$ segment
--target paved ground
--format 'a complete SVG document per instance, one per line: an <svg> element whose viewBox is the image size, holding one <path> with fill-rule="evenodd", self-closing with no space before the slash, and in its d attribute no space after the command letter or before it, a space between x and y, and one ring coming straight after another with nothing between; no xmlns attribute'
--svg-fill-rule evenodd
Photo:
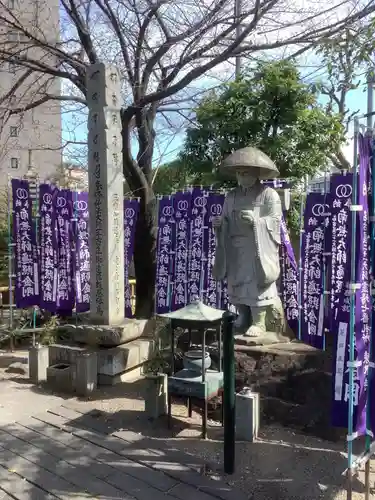
<svg viewBox="0 0 375 500"><path fill-rule="evenodd" d="M200 415L195 411L192 419L186 418L186 407L177 404L173 406L174 422L173 432L168 430L164 419L149 423L144 414L144 381L128 383L98 391L89 400L65 399L27 384L27 373L9 373L5 367L12 361L5 352L0 358L0 441L0 500L15 498L26 500L41 500L45 498L60 498L66 500L89 498L140 500L229 500L233 497L237 500L346 500L346 485L342 473L346 467L345 443L333 443L295 433L279 426L263 426L258 443L236 443L236 473L226 478L223 473L223 441L222 428L212 419L209 428L209 440L203 442L200 437ZM353 500L364 499L363 472L354 482ZM372 462L371 481L375 483L375 468ZM227 482L236 489L235 497L228 489ZM358 443L358 451L363 450L363 443ZM26 364L19 361L19 368ZM48 487L52 493L47 495ZM17 353L16 357L25 356Z"/></svg>
<svg viewBox="0 0 375 500"><path fill-rule="evenodd" d="M0 349L0 425L20 419L24 416L30 415L30 412L35 413L39 413L62 403L67 398L57 396L36 387L29 383L28 378L28 352L24 350L19 350L13 353L11 353Z"/></svg>
<svg viewBox="0 0 375 500"><path fill-rule="evenodd" d="M203 463L191 456L156 442L132 431L120 430L109 435L106 425L93 415L82 415L71 408L68 404L12 424L0 426L0 498L15 498L19 500L37 500L57 498L63 500L79 500L89 498L139 500L246 500L246 495L232 488L222 481L215 481L204 474Z"/></svg>

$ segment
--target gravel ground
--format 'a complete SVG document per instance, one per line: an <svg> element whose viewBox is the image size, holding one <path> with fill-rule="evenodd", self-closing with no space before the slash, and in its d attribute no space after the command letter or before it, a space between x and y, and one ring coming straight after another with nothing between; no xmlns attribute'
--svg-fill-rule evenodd
<svg viewBox="0 0 375 500"><path fill-rule="evenodd" d="M247 493L249 500L339 500L346 499L346 485L342 473L346 467L346 460L344 450L345 443L333 443L309 436L302 435L282 427L273 425L262 427L258 441L254 443L236 443L236 473L225 480ZM203 459L214 475L220 475L223 468L223 457L222 428L215 420L209 420L209 438L206 442L200 439L200 429L201 421L199 413L193 412L193 419L186 418L186 406L176 403L173 407L174 423L173 432L167 430L166 421L162 418L155 422L149 422L144 415L144 380L130 382L98 391L89 400L69 399L69 405L84 413L95 410L99 417L107 422L109 427L115 429L129 429L159 441L160 446L172 446ZM19 420L18 405L14 402L20 399L20 388L22 388L22 401L26 396L35 415L37 407L41 412L65 402L60 396L43 390L36 390L27 383L27 366L24 362L24 373L8 373L9 353L0 353L0 375L1 405L14 407L14 414ZM363 470L353 484L353 500L364 499L364 491ZM371 462L371 486L375 481L375 463ZM14 357L24 358L25 353L16 353ZM358 443L358 450L363 450L363 443ZM371 498L375 499L375 489L373 489Z"/></svg>

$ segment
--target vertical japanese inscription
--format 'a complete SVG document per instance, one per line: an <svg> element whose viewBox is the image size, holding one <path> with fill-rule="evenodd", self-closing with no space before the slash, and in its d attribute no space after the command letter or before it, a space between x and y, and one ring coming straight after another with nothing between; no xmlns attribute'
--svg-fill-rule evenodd
<svg viewBox="0 0 375 500"><path fill-rule="evenodd" d="M116 68L107 67L103 64L96 64L89 67L87 73L87 89L89 113L88 127L89 131L89 184L90 226L91 282L92 287L90 309L94 317L102 324L117 324L122 322L124 318L124 287L123 278L124 274L123 193L123 180L121 160L121 145L120 112L121 107L120 98L120 79Z"/></svg>

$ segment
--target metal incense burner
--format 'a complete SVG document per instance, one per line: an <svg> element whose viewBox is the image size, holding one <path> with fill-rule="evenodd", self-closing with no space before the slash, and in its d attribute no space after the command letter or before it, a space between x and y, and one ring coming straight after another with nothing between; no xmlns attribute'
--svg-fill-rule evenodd
<svg viewBox="0 0 375 500"><path fill-rule="evenodd" d="M208 401L222 392L224 381L224 376L222 370L222 327L224 311L207 306L200 301L196 301L177 311L160 315L162 317L170 319L172 352L171 356L172 360L171 375L168 379L168 424L171 428L172 418L171 409L173 396L184 397L188 399L188 412L190 418L192 413L192 400L198 400L203 401L202 438L207 438L207 407ZM175 351L175 334L177 327L189 331L189 347L183 358L184 368L175 373L174 359ZM211 359L209 354L206 350L206 332L215 330L218 349L218 370L211 369ZM201 341L201 348L191 351L191 331L196 332Z"/></svg>

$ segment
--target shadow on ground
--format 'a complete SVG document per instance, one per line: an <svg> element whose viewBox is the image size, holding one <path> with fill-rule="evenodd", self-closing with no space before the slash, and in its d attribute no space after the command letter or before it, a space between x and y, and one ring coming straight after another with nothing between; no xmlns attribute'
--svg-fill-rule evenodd
<svg viewBox="0 0 375 500"><path fill-rule="evenodd" d="M346 467L346 459L343 453L343 446L338 443L334 444L300 435L280 428L269 427L264 429L258 443L236 443L236 474L226 479L247 494L249 499L266 500L290 500L294 499L315 500L319 498L330 500L341 498L346 486L346 481L342 474ZM120 432L124 429L136 433L147 448L162 451L167 458L176 448L190 454L193 459L215 474L223 475L223 431L221 427L211 427L209 433L210 440L204 441L199 438L200 428L200 420L196 418L192 420L181 418L173 418L173 431L167 429L166 420L162 418L151 422L146 419L143 412L121 410L114 413L108 413L94 409L69 420L69 426L79 429L89 428L103 433L121 436L126 439ZM364 492L363 482L355 477L352 491L361 496ZM140 460L136 448L132 452L131 459ZM359 450L363 449L363 444L357 443Z"/></svg>

